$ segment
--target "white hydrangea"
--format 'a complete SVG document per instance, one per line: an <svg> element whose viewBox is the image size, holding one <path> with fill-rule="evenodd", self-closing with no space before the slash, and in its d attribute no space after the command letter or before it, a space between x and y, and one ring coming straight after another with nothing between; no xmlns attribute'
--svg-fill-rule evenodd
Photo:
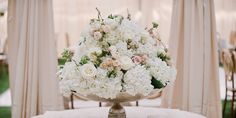
<svg viewBox="0 0 236 118"><path fill-rule="evenodd" d="M133 54L130 49L129 51L127 48L127 43L120 41L115 45L117 50L117 51L120 56L125 56L132 57L133 55Z"/></svg>
<svg viewBox="0 0 236 118"><path fill-rule="evenodd" d="M121 67L123 70L128 70L134 66L135 65L131 59L130 57L126 56L122 56L118 58L119 63L120 61Z"/></svg>
<svg viewBox="0 0 236 118"><path fill-rule="evenodd" d="M115 29L117 26L118 28L119 23L118 19L114 19L106 18L104 20L104 24L107 25L111 26L110 27L110 28Z"/></svg>
<svg viewBox="0 0 236 118"><path fill-rule="evenodd" d="M175 68L168 66L167 66L166 62L165 62L160 59L157 58L153 59L148 59L147 64L147 65L151 67L148 69L153 77L158 80L162 82L163 85L165 85L169 82L173 82L175 78L176 74L176 72Z"/></svg>
<svg viewBox="0 0 236 118"><path fill-rule="evenodd" d="M147 95L153 90L153 86L151 84L151 78L152 78L149 72L150 71L148 71L142 66L139 65L135 67L126 72L126 74L124 76L124 90L128 93L132 95L135 95L139 93L140 94Z"/></svg>
<svg viewBox="0 0 236 118"><path fill-rule="evenodd" d="M59 77L65 79L63 80L75 79L79 79L81 77L77 67L75 63L73 62L66 62L62 69L61 68Z"/></svg>
<svg viewBox="0 0 236 118"><path fill-rule="evenodd" d="M91 94L91 90L94 85L94 79L92 78L88 78L84 79L86 78L82 78L78 80L74 80L74 82L72 83L74 83L71 89L74 91L78 92L78 93L87 96L85 95Z"/></svg>
<svg viewBox="0 0 236 118"><path fill-rule="evenodd" d="M93 86L94 81L90 79L86 79L80 78L82 79L76 79L64 80L64 79L59 82L60 92L64 95L62 96L69 97L71 95L72 91L75 91L79 93L80 94L85 95L89 95L87 94L91 93L91 89L90 91L92 84Z"/></svg>
<svg viewBox="0 0 236 118"><path fill-rule="evenodd" d="M98 69L98 73L97 78L94 82L94 86L91 91L95 94L101 97L106 98L111 98L111 99L116 97L117 94L121 92L122 88L121 84L121 80L123 75L124 74L120 71L117 72L117 76L114 78L108 78L107 76L107 72L109 71L99 68Z"/></svg>
<svg viewBox="0 0 236 118"><path fill-rule="evenodd" d="M121 24L119 28L118 29L122 35L122 39L126 41L126 40L131 39L134 41L136 41L136 42L140 40L141 38L141 32L148 32L146 31L135 23L134 22L127 19L124 19Z"/></svg>
<svg viewBox="0 0 236 118"><path fill-rule="evenodd" d="M148 54L149 56L150 57L157 56L157 49L159 49L155 46L147 43L147 44L142 45L141 43L139 46L139 47L136 52L139 54Z"/></svg>
<svg viewBox="0 0 236 118"><path fill-rule="evenodd" d="M64 94L63 95L63 96L68 97L70 96L72 92L71 91L71 86L70 88L71 84L73 84L71 80L64 80L64 79L60 81L59 84L60 93Z"/></svg>
<svg viewBox="0 0 236 118"><path fill-rule="evenodd" d="M114 31L110 31L110 32L106 34L103 40L104 40L112 45L116 44L119 40L120 38L119 34L115 29Z"/></svg>

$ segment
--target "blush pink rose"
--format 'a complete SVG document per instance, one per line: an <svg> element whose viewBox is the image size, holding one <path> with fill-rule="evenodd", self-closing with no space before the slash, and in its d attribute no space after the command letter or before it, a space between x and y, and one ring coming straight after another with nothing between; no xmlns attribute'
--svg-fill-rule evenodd
<svg viewBox="0 0 236 118"><path fill-rule="evenodd" d="M97 31L93 33L94 39L98 40L102 38L102 34L98 31Z"/></svg>
<svg viewBox="0 0 236 118"><path fill-rule="evenodd" d="M132 60L135 64L140 64L142 61L142 57L138 56L134 56L133 55Z"/></svg>

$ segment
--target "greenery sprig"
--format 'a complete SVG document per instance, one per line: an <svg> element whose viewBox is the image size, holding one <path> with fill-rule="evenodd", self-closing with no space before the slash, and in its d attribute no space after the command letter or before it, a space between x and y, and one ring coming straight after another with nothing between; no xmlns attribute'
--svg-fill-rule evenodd
<svg viewBox="0 0 236 118"><path fill-rule="evenodd" d="M115 78L117 75L116 71L114 70L109 71L107 73L107 77L111 78Z"/></svg>
<svg viewBox="0 0 236 118"><path fill-rule="evenodd" d="M89 61L89 57L87 56L82 56L80 61L79 64L82 65L87 64Z"/></svg>
<svg viewBox="0 0 236 118"><path fill-rule="evenodd" d="M74 53L70 51L66 49L65 49L62 54L62 58L66 60L67 61L71 61L73 54Z"/></svg>

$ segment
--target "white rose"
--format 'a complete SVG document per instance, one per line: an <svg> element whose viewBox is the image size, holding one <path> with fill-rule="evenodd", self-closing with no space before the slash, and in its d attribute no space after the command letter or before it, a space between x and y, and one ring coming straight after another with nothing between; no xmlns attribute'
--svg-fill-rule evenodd
<svg viewBox="0 0 236 118"><path fill-rule="evenodd" d="M86 79L87 78L94 78L97 73L97 69L95 67L92 63L87 63L89 64L85 64L79 68L80 70L80 74L81 72L82 77Z"/></svg>
<svg viewBox="0 0 236 118"><path fill-rule="evenodd" d="M99 47L92 47L94 48L90 48L87 53L89 58L89 59L94 60L97 58L95 54L96 53L98 55L102 54L102 49Z"/></svg>
<svg viewBox="0 0 236 118"><path fill-rule="evenodd" d="M98 31L96 31L95 33L94 31L93 37L94 35L94 39L98 40L102 38L102 34Z"/></svg>
<svg viewBox="0 0 236 118"><path fill-rule="evenodd" d="M134 66L134 64L131 59L132 58L130 58L127 56L123 56L118 59L121 65L121 68L125 70L128 70Z"/></svg>

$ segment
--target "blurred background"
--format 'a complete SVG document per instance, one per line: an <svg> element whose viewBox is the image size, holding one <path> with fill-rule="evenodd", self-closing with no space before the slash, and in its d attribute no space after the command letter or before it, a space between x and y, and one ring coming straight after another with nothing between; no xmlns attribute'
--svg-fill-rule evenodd
<svg viewBox="0 0 236 118"><path fill-rule="evenodd" d="M127 8L131 16L132 20L133 19L144 27L151 26L150 22L154 21L158 23L160 31L160 35L162 39L165 43L168 43L170 32L171 19L173 3L173 0L107 0L53 0L54 17L55 39L56 41L59 64L64 63L60 59L60 55L64 48L73 48L73 46L79 39L80 32L86 27L90 19L97 16L96 6L101 12L101 15L105 17L110 14L120 14L126 16L127 14ZM8 0L0 0L0 118L11 118L11 99L9 87L9 81L7 51L8 45L7 41L7 12ZM226 48L235 48L236 44L236 0L215 0L215 11L216 23L218 46L219 51ZM225 90L224 71L221 64L219 64L219 70L221 94L222 102L225 97ZM155 99L144 100L139 102L139 105L147 106L160 107L160 100L159 96L156 96ZM79 100L75 100L74 106L77 108L81 107L85 107L98 106L98 103L94 102ZM226 118L231 110L227 107ZM131 103L134 105L137 103Z"/></svg>

